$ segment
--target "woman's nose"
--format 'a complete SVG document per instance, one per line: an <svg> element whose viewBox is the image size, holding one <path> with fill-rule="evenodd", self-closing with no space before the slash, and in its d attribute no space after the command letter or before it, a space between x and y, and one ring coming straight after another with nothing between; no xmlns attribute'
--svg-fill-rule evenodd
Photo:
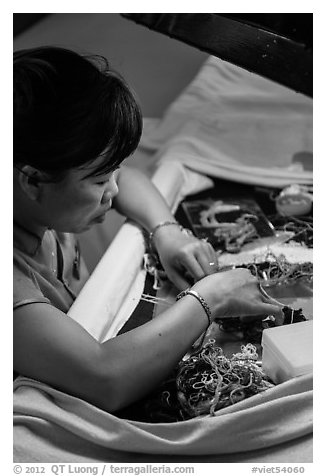
<svg viewBox="0 0 326 476"><path fill-rule="evenodd" d="M108 184L107 188L106 189L103 194L101 202L104 204L108 202L116 196L118 192L118 186L116 181L115 180L111 180Z"/></svg>

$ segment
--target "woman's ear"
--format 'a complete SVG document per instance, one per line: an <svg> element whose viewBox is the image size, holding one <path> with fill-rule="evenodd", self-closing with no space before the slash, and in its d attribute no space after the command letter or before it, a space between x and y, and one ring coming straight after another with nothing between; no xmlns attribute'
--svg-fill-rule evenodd
<svg viewBox="0 0 326 476"><path fill-rule="evenodd" d="M42 189L44 182L44 174L37 169L29 165L25 165L18 170L18 181L22 189L30 199L35 201L39 199L41 195Z"/></svg>

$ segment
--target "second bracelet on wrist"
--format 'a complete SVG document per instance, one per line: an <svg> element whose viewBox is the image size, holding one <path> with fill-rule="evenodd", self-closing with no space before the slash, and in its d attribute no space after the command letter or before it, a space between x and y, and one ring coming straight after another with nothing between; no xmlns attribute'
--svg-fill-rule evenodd
<svg viewBox="0 0 326 476"><path fill-rule="evenodd" d="M183 291L177 295L176 299L177 301L179 300L185 296L190 295L192 296L200 303L204 310L208 319L208 326L212 324L213 321L212 314L211 310L208 304L202 296L196 291L189 288Z"/></svg>

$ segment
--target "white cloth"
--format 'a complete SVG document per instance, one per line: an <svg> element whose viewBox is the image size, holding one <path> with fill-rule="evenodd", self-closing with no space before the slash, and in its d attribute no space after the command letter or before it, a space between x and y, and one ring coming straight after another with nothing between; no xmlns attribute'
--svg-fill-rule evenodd
<svg viewBox="0 0 326 476"><path fill-rule="evenodd" d="M311 454L296 452L293 448L298 443L300 449L303 436L307 440L312 431L312 378L310 374L282 384L218 412L214 418L209 416L171 424L153 424L120 419L84 401L54 389L40 382L19 377L14 385L14 462L83 462L92 461L103 462L108 461L117 462L147 460L158 460L163 457L169 462L169 457L188 456L189 461L201 461L203 455L211 456L210 461L219 461L219 455L229 455L229 461L245 459L245 452L251 452L273 448L277 444L279 449L292 443L293 460L288 456L288 462L311 462Z"/></svg>
<svg viewBox="0 0 326 476"><path fill-rule="evenodd" d="M153 123L145 122L145 133L140 145L158 153L154 160L177 161L194 170L204 174L235 181L266 186L281 187L294 183L312 184L312 100L288 89L216 58L210 57L203 66L197 76L181 95L172 104L166 112L162 120Z"/></svg>

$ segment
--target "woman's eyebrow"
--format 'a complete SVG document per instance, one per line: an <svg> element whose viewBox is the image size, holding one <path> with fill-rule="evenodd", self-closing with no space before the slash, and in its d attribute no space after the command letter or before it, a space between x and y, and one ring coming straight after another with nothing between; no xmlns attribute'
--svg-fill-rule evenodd
<svg viewBox="0 0 326 476"><path fill-rule="evenodd" d="M117 167L112 167L111 169L96 173L96 169L95 168L93 172L89 172L82 176L80 178L81 181L90 178L96 180L107 177L109 175L117 169Z"/></svg>

